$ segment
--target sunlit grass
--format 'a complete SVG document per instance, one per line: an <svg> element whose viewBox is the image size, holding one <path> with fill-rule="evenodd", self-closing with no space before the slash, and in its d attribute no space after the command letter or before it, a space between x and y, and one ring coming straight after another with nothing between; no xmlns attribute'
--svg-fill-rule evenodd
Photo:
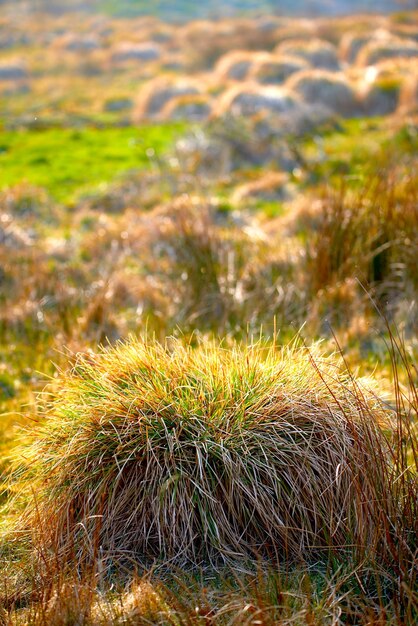
<svg viewBox="0 0 418 626"><path fill-rule="evenodd" d="M155 154L159 156L171 146L175 138L185 129L182 123L173 123L149 126L122 128L82 128L78 129L54 128L3 132L0 141L0 188L20 183L24 181L46 188L57 200L68 201L76 194L99 185L108 183L118 175L130 170L137 170L149 167L151 158Z"/></svg>
<svg viewBox="0 0 418 626"><path fill-rule="evenodd" d="M417 623L418 452L417 435L417 278L418 230L416 160L418 145L412 65L399 59L385 88L403 87L399 108L387 117L340 119L341 111L301 109L302 117L286 118L263 110L241 117L229 109L219 118L221 94L231 86L216 62L235 49L255 63L246 78L263 77L256 64L287 37L299 39L302 50L318 43L339 61L358 105L346 114L374 115L363 82L373 78L373 70L348 66L342 38L393 32L398 37L416 38L416 14L297 21L261 13L271 0L197 3L190 0L93 0L104 13L17 14L18 3L6 2L1 18L1 64L23 65L26 75L17 81L0 81L0 624L10 626L149 626L411 626ZM158 79L195 81L213 114L205 121L133 126L143 86ZM120 62L115 52L136 42L155 45L158 60ZM232 7L244 16L254 9L258 18L184 23L185 19ZM35 10L46 4L81 5L80 0L38 0ZM147 15L175 21L113 18ZM164 107L168 120L176 100Z"/></svg>
<svg viewBox="0 0 418 626"><path fill-rule="evenodd" d="M270 343L224 345L205 342L196 348L169 339L165 347L150 340L135 340L95 353L74 354L71 367L50 390L54 393L44 421L29 427L30 446L21 448L18 475L26 484L22 496L28 504L26 520L32 526L29 544L14 512L4 530L9 541L0 546L9 561L2 600L12 624L58 625L65 618L88 624L148 623L186 625L291 624L347 623L413 625L416 614L416 572L417 442L414 424L418 407L413 365L400 338L389 330L388 350L392 363L394 404L390 407L366 388L372 383L354 379L340 361L294 345L282 348ZM171 559L139 580L135 573L147 560L171 555ZM171 565L189 560L202 567L179 572ZM226 559L242 570L234 574L222 564ZM403 370L408 388L397 382ZM241 549L257 560L242 559Z"/></svg>
<svg viewBox="0 0 418 626"><path fill-rule="evenodd" d="M165 345L135 340L98 354L75 355L72 370L55 386L57 398L39 429L35 428L32 448L23 452L29 461L28 477L37 494L35 518L48 519L52 534L47 541L56 542L63 559L74 551L85 559L84 533L99 533L101 547L110 563L128 553L140 560L164 557L177 563L227 560L262 555L307 558L313 553L356 545L359 550L375 541L373 502L379 502L383 494L375 493L367 477L370 441L385 449L378 433L378 424L390 419L378 402L363 386L355 387L336 361L302 348L275 349L261 344L230 349L204 343L200 348L184 347L179 341ZM356 505L359 489L372 506ZM376 482L385 481L384 473Z"/></svg>
<svg viewBox="0 0 418 626"><path fill-rule="evenodd" d="M345 120L338 123L338 127L326 127L299 142L300 149L310 166L309 184L313 186L322 181L336 183L341 180L348 179L350 187L360 187L365 185L379 163L383 164L390 154L402 149L403 155L414 154L418 147L418 138L413 126L391 131L382 117L372 119L361 119Z"/></svg>

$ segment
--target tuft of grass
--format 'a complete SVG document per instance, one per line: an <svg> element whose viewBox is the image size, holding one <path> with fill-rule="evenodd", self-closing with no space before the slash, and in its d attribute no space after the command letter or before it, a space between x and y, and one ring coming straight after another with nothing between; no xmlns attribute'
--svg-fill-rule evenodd
<svg viewBox="0 0 418 626"><path fill-rule="evenodd" d="M251 557L303 559L329 551L341 556L348 550L376 550L380 539L377 524L382 506L395 508L387 482L389 453L379 424L388 422L387 412L374 395L342 371L334 358L325 358L297 346L280 349L259 344L227 348L206 342L195 349L170 340L166 345L133 339L95 354L75 354L73 368L63 374L45 420L31 432L31 446L24 451L25 464L21 469L23 484L33 492L25 517L43 551L55 550L61 560L72 559L84 561L97 558L98 547L105 570L127 557L141 563L160 558L176 563L228 562ZM370 470L375 451L380 451L379 462Z"/></svg>
<svg viewBox="0 0 418 626"><path fill-rule="evenodd" d="M418 248L418 222L416 178L407 163L392 167L390 171L383 168L359 189L353 189L343 181L337 191L324 190L320 208L313 221L313 231L306 246L306 272L313 293L345 279L356 278L362 282L376 288L381 296L393 304L401 296L416 293L415 259Z"/></svg>
<svg viewBox="0 0 418 626"><path fill-rule="evenodd" d="M167 346L136 340L96 354L74 355L72 370L61 379L48 421L32 437L42 436L26 460L31 464L33 490L42 487L34 500L38 539L53 539L52 554L42 544L26 565L19 564L16 584L6 578L1 597L3 622L15 625L52 626L70 623L101 626L112 624L235 625L341 624L410 626L418 617L417 575L418 499L417 391L415 365L400 336L387 324L387 346L393 372L392 428L388 428L387 409L346 370L342 371L335 357L325 359L314 349L258 345L227 347L205 343L195 350L168 339ZM138 447L134 459L132 441L140 441L140 425L145 426L150 467L146 483L161 514L170 511L182 514L181 504L189 509L188 525L202 523L200 502L210 510L210 498L223 501L217 524L223 523L231 501L223 489L227 472L222 473L222 460L233 457L233 450L240 455L233 470L256 468L258 475L245 485L245 499L234 517L236 532L246 505L253 505L253 516L238 539L246 541L261 508L275 507L271 514L303 519L343 525L345 548L330 534L318 560L310 564L303 560L303 527L282 526L282 532L299 539L297 564L240 560L239 569L220 568L173 572L169 561L138 578L133 573L145 553L125 552L125 572L130 572L128 585L112 571L107 582L109 552L102 542L104 525L119 524L125 546L134 538L129 534L139 519L153 523L155 510L138 507L137 488L141 486L142 466ZM198 499L185 501L179 478L161 482L162 474L175 470L190 480L191 492L199 492ZM214 548L207 528L194 525L198 550ZM238 504L245 475L235 470L230 481ZM212 488L207 460L217 458L216 489ZM369 532L369 540L363 551L349 540ZM346 444L334 475L332 469L338 442ZM280 493L260 500L280 476ZM88 558L82 565L76 549L89 542ZM99 525L93 529L95 503L101 508ZM268 428L275 429L276 450L270 446ZM341 488L345 510L334 510ZM171 519L170 533L179 531L178 516ZM295 480L287 494L283 486L292 476ZM222 441L222 454L208 452ZM65 556L63 538L71 547L71 554ZM200 429L206 415L206 438ZM304 448L304 457L289 454ZM11 558L18 547L8 544ZM286 554L290 556L293 545L286 543ZM265 535L264 546L276 535ZM250 445L252 461L244 453ZM269 519L271 534L275 519ZM163 545L168 536L158 536ZM321 505L328 504L326 517ZM256 454L261 441L262 455ZM150 544L153 535L144 537Z"/></svg>
<svg viewBox="0 0 418 626"><path fill-rule="evenodd" d="M292 266L285 259L280 240L268 241L256 224L251 229L252 221L244 222L244 227L237 228L232 218L214 203L210 203L203 197L192 197L184 195L173 200L158 218L156 234L149 257L153 262L146 265L146 272L159 278L165 298L169 300L169 306L160 316L170 321L165 330L167 335L178 326L184 331L208 331L240 337L249 329L256 332L261 327L272 327L273 316L277 319L282 330L290 322L300 324L303 294L292 281Z"/></svg>

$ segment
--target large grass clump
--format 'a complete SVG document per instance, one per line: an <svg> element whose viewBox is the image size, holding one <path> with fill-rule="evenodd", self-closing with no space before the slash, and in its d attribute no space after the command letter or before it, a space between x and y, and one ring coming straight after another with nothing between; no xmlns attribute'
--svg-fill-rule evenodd
<svg viewBox="0 0 418 626"><path fill-rule="evenodd" d="M378 401L341 370L335 358L324 358L304 348L255 346L226 348L208 343L196 348L132 340L96 354L78 355L71 370L62 377L48 414L34 434L31 448L24 453L29 466L26 476L37 501L28 507L30 521L40 543L60 556L84 560L98 557L108 566L125 557L142 563L160 557L179 563L218 563L247 557L308 558L326 549L339 552L345 548L374 547L382 497L388 503L386 459L372 450L384 451L378 422L385 417Z"/></svg>

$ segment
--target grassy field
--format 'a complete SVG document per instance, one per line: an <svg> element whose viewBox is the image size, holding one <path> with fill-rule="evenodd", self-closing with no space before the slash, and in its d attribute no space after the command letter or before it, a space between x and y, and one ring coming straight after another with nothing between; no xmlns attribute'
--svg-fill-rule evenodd
<svg viewBox="0 0 418 626"><path fill-rule="evenodd" d="M52 128L2 133L0 151L0 185L2 189L21 183L27 183L44 188L58 201L70 201L73 196L111 182L120 175L149 167L153 156L161 156L172 145L175 138L183 129L184 125L179 123L137 128L82 128L78 130L62 128Z"/></svg>
<svg viewBox="0 0 418 626"><path fill-rule="evenodd" d="M108 626L113 625L212 626L413 626L418 620L417 570L418 502L418 271L418 113L415 81L417 13L340 20L244 21L223 20L175 26L152 19L117 19L115 12L137 11L139 3L101 3L107 14L45 14L38 22L20 12L1 12L0 93L0 623L9 626ZM288 63L301 82L281 75ZM291 40L296 47L292 54L278 50ZM155 3L154 10L169 10L168 3ZM380 87L395 84L395 97ZM175 10L199 11L186 3ZM379 53L373 72L367 63ZM349 62L351 46L361 48Z"/></svg>

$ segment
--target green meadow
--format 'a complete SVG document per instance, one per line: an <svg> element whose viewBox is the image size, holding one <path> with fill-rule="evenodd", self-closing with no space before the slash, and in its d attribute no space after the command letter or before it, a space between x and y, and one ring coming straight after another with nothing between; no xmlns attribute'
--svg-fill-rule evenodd
<svg viewBox="0 0 418 626"><path fill-rule="evenodd" d="M65 128L25 129L2 132L0 142L0 187L4 188L24 182L45 188L57 201L68 201L83 192L105 185L125 173L149 168L154 158L160 157L164 154L184 128L184 123L168 123L166 124L123 128L107 127L103 128L87 127L76 129Z"/></svg>

